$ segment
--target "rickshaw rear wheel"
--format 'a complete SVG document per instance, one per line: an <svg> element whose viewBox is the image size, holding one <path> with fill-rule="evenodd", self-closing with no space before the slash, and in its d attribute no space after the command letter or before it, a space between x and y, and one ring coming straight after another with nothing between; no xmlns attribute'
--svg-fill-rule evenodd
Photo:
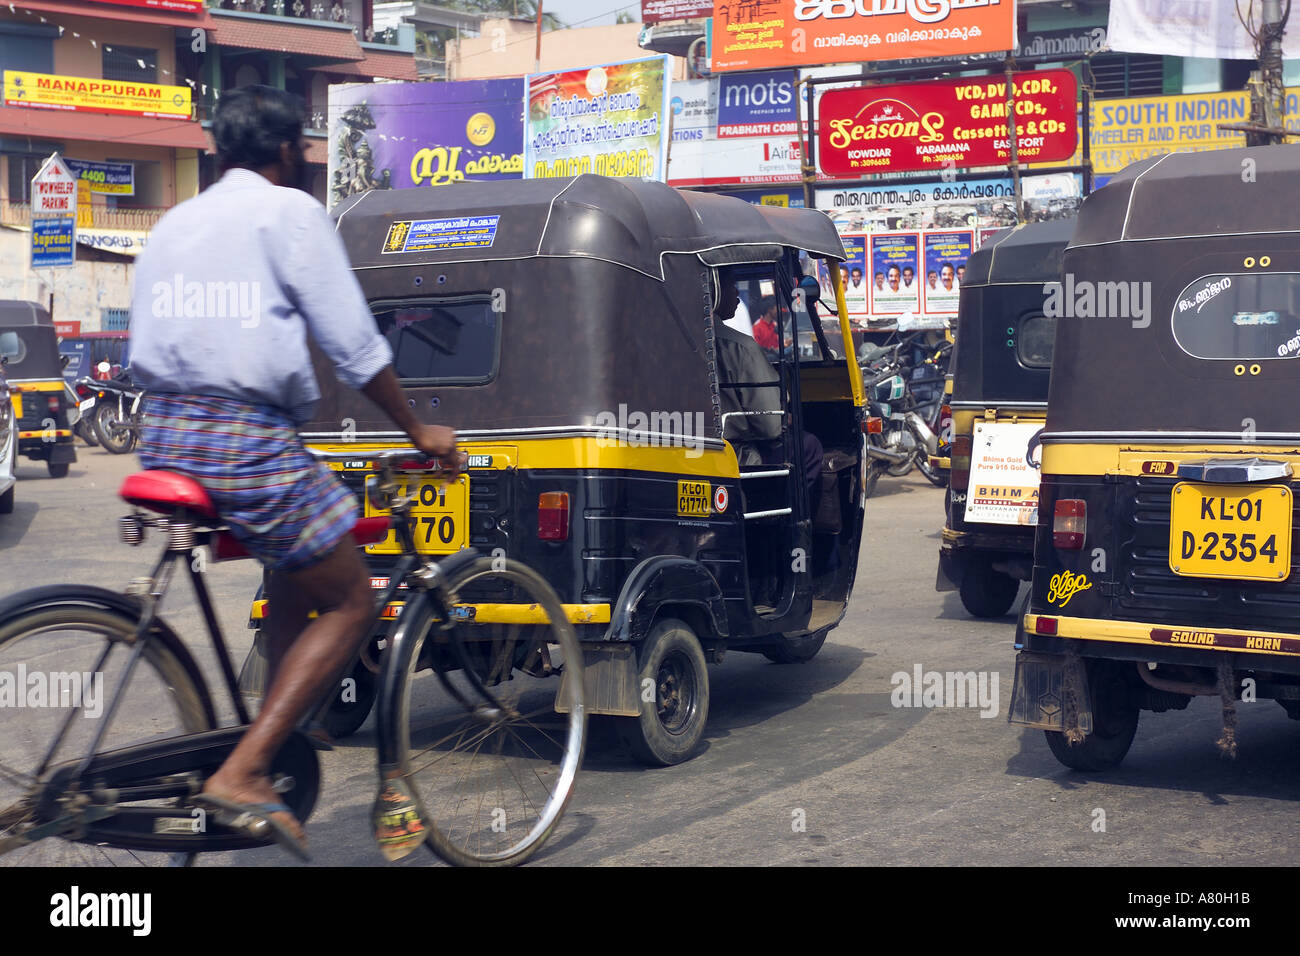
<svg viewBox="0 0 1300 956"><path fill-rule="evenodd" d="M1050 749L1059 762L1073 770L1097 772L1113 768L1121 762L1131 747L1138 724L1140 709L1128 680L1119 666L1103 661L1088 663L1088 677L1094 730L1081 742L1071 746L1062 732L1044 731Z"/></svg>
<svg viewBox="0 0 1300 956"><path fill-rule="evenodd" d="M637 683L642 708L640 716L619 718L620 730L625 742L639 761L651 765L668 766L683 762L693 755L703 735L709 708L709 688L706 659L695 632L681 619L665 618L656 622L649 635L639 648ZM650 688L654 691L650 701L645 699Z"/></svg>
<svg viewBox="0 0 1300 956"><path fill-rule="evenodd" d="M56 463L47 461L47 466L50 477L55 478L62 478L68 476L70 467L69 463Z"/></svg>
<svg viewBox="0 0 1300 956"><path fill-rule="evenodd" d="M13 512L15 500L15 487L11 486L7 491L0 495L0 514L8 514Z"/></svg>
<svg viewBox="0 0 1300 956"><path fill-rule="evenodd" d="M814 634L792 639L781 635L778 643L762 649L763 656L774 663L779 664L804 663L813 659L823 647L828 632L824 631Z"/></svg>
<svg viewBox="0 0 1300 956"><path fill-rule="evenodd" d="M960 598L964 607L975 617L986 618L1001 617L1007 613L1014 602L1020 586L1019 579L995 570L988 561L977 561L969 564L963 573L960 588Z"/></svg>
<svg viewBox="0 0 1300 956"><path fill-rule="evenodd" d="M884 469L873 462L868 462L864 491L864 498L870 498L874 492L880 477Z"/></svg>

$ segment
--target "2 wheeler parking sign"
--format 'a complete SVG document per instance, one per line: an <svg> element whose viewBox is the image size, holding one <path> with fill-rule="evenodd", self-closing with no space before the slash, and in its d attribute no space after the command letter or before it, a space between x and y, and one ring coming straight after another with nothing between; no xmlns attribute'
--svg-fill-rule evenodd
<svg viewBox="0 0 1300 956"><path fill-rule="evenodd" d="M855 178L864 174L1007 164L1011 154L1007 106L1008 92L1005 78L991 76L919 83L828 90L820 99L818 160L823 173L840 178ZM1077 86L1074 74L1066 69L1013 73L1013 104L1019 161L1036 163L1069 160L1077 145L1076 97Z"/></svg>
<svg viewBox="0 0 1300 956"><path fill-rule="evenodd" d="M1014 0L715 0L710 50L712 72L758 70L776 67L934 57L1012 50L1017 44Z"/></svg>

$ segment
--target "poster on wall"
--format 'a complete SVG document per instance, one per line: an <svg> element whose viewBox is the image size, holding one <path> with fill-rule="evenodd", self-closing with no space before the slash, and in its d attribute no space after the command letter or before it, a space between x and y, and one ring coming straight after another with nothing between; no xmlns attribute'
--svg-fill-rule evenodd
<svg viewBox="0 0 1300 956"><path fill-rule="evenodd" d="M842 239L847 256L846 260L840 267L849 317L865 317L868 311L868 297L869 281L867 277L868 271L866 260L866 238L861 236L847 236Z"/></svg>
<svg viewBox="0 0 1300 956"><path fill-rule="evenodd" d="M958 307L960 284L967 260L972 251L974 237L972 231L931 231L925 233L923 245L924 257L923 312L929 315L955 315Z"/></svg>
<svg viewBox="0 0 1300 956"><path fill-rule="evenodd" d="M665 181L668 141L669 91L669 57L661 56L571 70L528 75L527 83L524 149L524 178L566 177L587 173Z"/></svg>
<svg viewBox="0 0 1300 956"><path fill-rule="evenodd" d="M916 278L919 262L919 233L876 233L869 236L871 273L870 310L873 319L883 316L895 316L919 311L919 287Z"/></svg>
<svg viewBox="0 0 1300 956"><path fill-rule="evenodd" d="M523 83L522 79L433 83L336 84L329 87L329 197L331 205L354 193L375 189L438 186L469 179L484 180L517 179L523 175Z"/></svg>

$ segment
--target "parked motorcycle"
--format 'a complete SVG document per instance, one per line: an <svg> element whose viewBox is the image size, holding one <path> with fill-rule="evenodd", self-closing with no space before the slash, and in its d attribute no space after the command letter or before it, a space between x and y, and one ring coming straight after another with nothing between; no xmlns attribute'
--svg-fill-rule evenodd
<svg viewBox="0 0 1300 956"><path fill-rule="evenodd" d="M923 395L924 401L918 402L911 383L915 368L909 355L917 339L910 336L891 346L866 346L860 355L869 406L866 494L871 495L882 473L897 477L907 476L915 466L936 486L946 484L946 475L930 464L930 456L937 454L939 446L938 429L942 403L942 389L928 389ZM941 349L934 356L930 356L921 364L937 367L945 350ZM922 386L930 384L928 376L917 381ZM941 384L944 376L940 371L936 380Z"/></svg>
<svg viewBox="0 0 1300 956"><path fill-rule="evenodd" d="M79 419L72 427L73 433L91 446L99 445L93 423L95 406L98 399L98 381L88 376L77 379L73 384L72 388L78 400Z"/></svg>

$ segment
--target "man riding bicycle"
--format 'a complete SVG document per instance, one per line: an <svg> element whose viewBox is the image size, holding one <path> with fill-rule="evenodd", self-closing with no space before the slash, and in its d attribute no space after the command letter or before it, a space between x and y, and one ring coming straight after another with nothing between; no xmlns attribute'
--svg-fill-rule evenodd
<svg viewBox="0 0 1300 956"><path fill-rule="evenodd" d="M172 209L154 228L149 246L137 259L130 326L133 371L149 393L139 455L146 468L181 472L201 484L232 533L267 569L268 688L261 711L224 764L207 780L196 804L210 807L219 823L269 835L303 857L304 829L274 792L268 773L274 756L356 658L373 605L368 573L351 533L358 504L346 486L303 448L296 431L320 397L306 342L309 334L346 384L358 389L390 416L421 452L458 471L462 461L452 429L419 422L408 406L392 366L392 350L380 334L327 212L301 188L307 171L301 134L306 114L300 99L279 89L254 85L225 92L214 116L213 135L224 176L211 188Z"/></svg>

